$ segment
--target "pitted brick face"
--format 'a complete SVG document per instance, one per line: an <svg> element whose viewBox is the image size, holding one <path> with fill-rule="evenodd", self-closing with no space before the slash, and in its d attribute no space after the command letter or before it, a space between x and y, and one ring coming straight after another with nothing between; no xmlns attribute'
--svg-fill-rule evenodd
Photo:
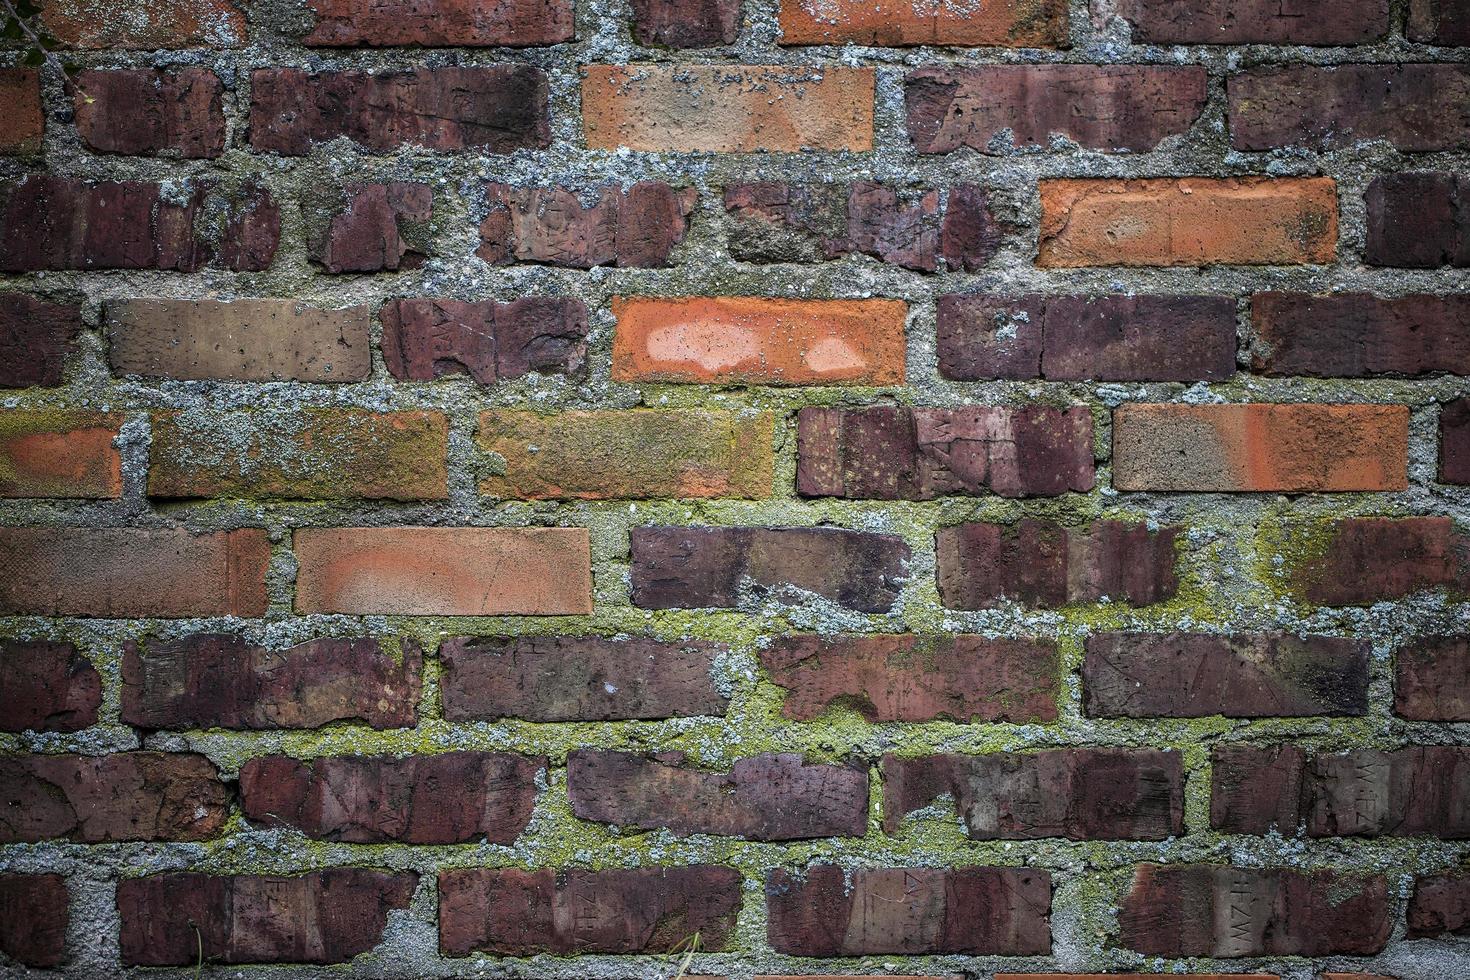
<svg viewBox="0 0 1470 980"><path fill-rule="evenodd" d="M743 0L631 0L632 21L631 28L635 41L645 46L666 46L672 48L704 48L733 43L740 32Z"/></svg>

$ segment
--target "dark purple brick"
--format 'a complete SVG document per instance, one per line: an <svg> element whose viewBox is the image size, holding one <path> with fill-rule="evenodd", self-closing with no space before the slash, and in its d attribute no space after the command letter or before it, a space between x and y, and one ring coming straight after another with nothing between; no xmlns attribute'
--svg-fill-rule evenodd
<svg viewBox="0 0 1470 980"><path fill-rule="evenodd" d="M1446 483L1465 485L1470 483L1470 398L1461 398L1442 404L1440 412L1439 428L1440 446L1439 481Z"/></svg>
<svg viewBox="0 0 1470 980"><path fill-rule="evenodd" d="M20 874L0 873L0 953L19 963L36 968L57 967L66 961L65 940L69 917L69 901L65 880L58 874Z"/></svg>
<svg viewBox="0 0 1470 980"><path fill-rule="evenodd" d="M15 388L60 386L66 360L83 328L79 307L73 305L54 303L18 292L0 293L0 387Z"/></svg>
<svg viewBox="0 0 1470 980"><path fill-rule="evenodd" d="M1395 651L1395 713L1404 718L1428 721L1470 721L1470 635L1415 637Z"/></svg>
<svg viewBox="0 0 1470 980"><path fill-rule="evenodd" d="M1466 542L1448 517L1414 517L1406 518L1347 518L1334 523L1321 556L1301 562L1291 572L1293 586L1310 603L1333 606L1366 605L1399 599L1419 591L1444 588L1454 594L1464 594L1470 581L1470 567L1467 563Z"/></svg>
<svg viewBox="0 0 1470 980"><path fill-rule="evenodd" d="M432 209L432 190L427 184L401 182L382 183L349 183L313 209L308 245L309 257L331 273L366 273L418 268L430 254L430 221Z"/></svg>
<svg viewBox="0 0 1470 980"><path fill-rule="evenodd" d="M1441 172L1406 172L1379 176L1371 182L1365 194L1367 213L1367 231L1363 259L1370 265L1416 268L1470 267L1470 176Z"/></svg>
<svg viewBox="0 0 1470 980"><path fill-rule="evenodd" d="M382 310L384 357L390 374L400 379L431 380L446 374L465 373L484 386L536 372L581 377L586 367L588 317L585 305L577 298L531 296L504 303L486 301L470 303L444 299L405 299L388 302Z"/></svg>
<svg viewBox="0 0 1470 980"><path fill-rule="evenodd" d="M600 266L633 267L666 267L673 248L684 239L688 217L698 197L695 188L674 188L662 182L643 181L624 189L614 184L601 188L596 202L584 208L577 190L563 186L515 187L505 184L488 184L486 190L490 211L480 226L481 245L476 254L491 264L530 262L584 269Z"/></svg>
<svg viewBox="0 0 1470 980"><path fill-rule="evenodd" d="M74 732L95 724L102 697L101 678L89 660L69 642L46 642L0 641L0 703L7 707L0 719L0 730L13 732L32 731Z"/></svg>
<svg viewBox="0 0 1470 980"><path fill-rule="evenodd" d="M1410 0L1406 34L1411 41L1449 46L1470 46L1470 0Z"/></svg>
<svg viewBox="0 0 1470 980"><path fill-rule="evenodd" d="M76 75L76 83L90 99L76 98L76 126L83 143L94 151L131 155L173 154L184 158L213 158L222 155L225 146L226 128L222 99L223 85L215 73L201 68L185 68L175 73L152 69L85 71Z"/></svg>
<svg viewBox="0 0 1470 980"><path fill-rule="evenodd" d="M1436 373L1470 374L1470 337L1465 328L1470 321L1470 295L1434 295L1420 294L1384 299L1365 293L1306 294L1302 293L1256 293L1252 300L1252 319L1260 345L1253 356L1253 371L1273 376L1368 377L1385 374L1415 376Z"/></svg>
<svg viewBox="0 0 1470 980"><path fill-rule="evenodd" d="M739 34L742 0L631 0L633 37L643 46L662 46L672 48L701 48L733 43Z"/></svg>
<svg viewBox="0 0 1470 980"><path fill-rule="evenodd" d="M1414 938L1442 936L1447 934L1470 935L1470 874L1459 872L1445 872L1440 874L1418 877L1407 915L1409 936Z"/></svg>
<svg viewBox="0 0 1470 980"><path fill-rule="evenodd" d="M1115 11L1132 25L1132 38L1135 43L1162 44L1278 44L1335 46L1367 43L1385 38L1389 28L1389 0L1335 0L1330 9L1275 0L1116 0Z"/></svg>

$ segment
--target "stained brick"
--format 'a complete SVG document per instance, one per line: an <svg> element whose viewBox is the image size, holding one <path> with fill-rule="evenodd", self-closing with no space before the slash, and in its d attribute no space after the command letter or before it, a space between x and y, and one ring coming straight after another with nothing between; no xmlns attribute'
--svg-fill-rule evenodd
<svg viewBox="0 0 1470 980"><path fill-rule="evenodd" d="M226 131L222 100L223 84L214 72L200 68L187 68L174 72L152 69L85 71L76 75L76 84L86 96L76 95L76 126L83 143L94 151L131 155L166 155L187 158L215 158L224 152Z"/></svg>
<svg viewBox="0 0 1470 980"><path fill-rule="evenodd" d="M432 208L432 191L427 184L404 182L370 183L353 182L345 185L338 194L330 195L313 208L308 239L308 256L330 273L367 273L419 268L431 252L429 224Z"/></svg>
<svg viewBox="0 0 1470 980"><path fill-rule="evenodd" d="M1389 31L1389 5L1387 0L1339 0L1333 4L1329 15L1321 9L1284 4L1274 0L1116 0L1116 14L1131 23L1133 43L1164 44L1274 44L1335 46L1367 43L1383 39Z"/></svg>
<svg viewBox="0 0 1470 980"><path fill-rule="evenodd" d="M1068 47L1068 8L1064 0L1005 0L974 7L957 4L917 4L909 0L832 0L815 5L808 0L780 0L779 19L781 45L846 44L877 46L945 45L1032 47Z"/></svg>
<svg viewBox="0 0 1470 980"><path fill-rule="evenodd" d="M581 301L574 298L532 296L505 303L423 299L390 300L382 309L384 359L392 376L410 380L431 380L446 374L465 373L484 386L535 372L581 376L586 364L587 309Z"/></svg>
<svg viewBox="0 0 1470 980"><path fill-rule="evenodd" d="M585 207L576 189L563 186L515 187L505 184L487 184L486 195L491 209L479 227L482 244L476 253L488 263L531 262L576 268L604 266L631 267L667 267L672 250L684 239L688 217L698 197L695 188L674 188L662 182L642 181L623 189L615 184L602 187L595 202Z"/></svg>
<svg viewBox="0 0 1470 980"><path fill-rule="evenodd" d="M1402 598L1422 590L1445 588L1456 594L1464 593L1470 585L1470 567L1467 563L1466 543L1448 517L1416 517L1412 518L1351 518L1340 520L1331 527L1320 555L1298 563L1290 571L1292 585L1311 603L1330 606L1365 605Z"/></svg>
<svg viewBox="0 0 1470 980"><path fill-rule="evenodd" d="M1368 377L1380 375L1420 376L1432 373L1470 374L1470 340L1465 337L1464 325L1470 321L1470 296L1414 294L1395 298L1381 298L1365 293L1337 293L1322 295L1295 293L1256 293L1252 299L1252 319L1260 344L1253 357L1253 370L1269 375L1303 375L1321 377Z"/></svg>
<svg viewBox="0 0 1470 980"><path fill-rule="evenodd" d="M79 309L74 305L54 303L18 292L0 293L0 388L20 388L34 386L55 387L61 384L65 360L72 351L83 326Z"/></svg>
<svg viewBox="0 0 1470 980"><path fill-rule="evenodd" d="M42 146L45 122L41 100L39 72L32 69L8 68L0 70L0 99L7 108L7 125L0 135L0 154L30 154L38 152Z"/></svg>
<svg viewBox="0 0 1470 980"><path fill-rule="evenodd" d="M129 4L124 12L116 9L101 11L92 0L47 0L42 9L42 22L49 31L67 46L86 49L174 49L194 47L229 48L244 44L247 33L246 15L235 0L150 0L143 4Z"/></svg>
<svg viewBox="0 0 1470 980"><path fill-rule="evenodd" d="M1365 197L1367 220L1364 260L1371 265L1419 268L1470 267L1470 176L1441 172L1410 172L1378 176L1369 184Z"/></svg>
<svg viewBox="0 0 1470 980"><path fill-rule="evenodd" d="M20 874L0 873L0 953L21 964L39 968L55 967L67 961L65 942L69 919L69 902L65 880L59 874Z"/></svg>
<svg viewBox="0 0 1470 980"><path fill-rule="evenodd" d="M701 48L733 43L739 34L742 8L742 0L631 0L633 38L640 44L646 46L658 45L673 48Z"/></svg>
<svg viewBox="0 0 1470 980"><path fill-rule="evenodd" d="M123 416L96 412L41 410L0 410L0 497L21 498L46 497L104 499L121 496L121 459L112 441L118 437Z"/></svg>
<svg viewBox="0 0 1470 980"><path fill-rule="evenodd" d="M0 715L0 731L16 732L29 731L75 732L96 723L102 698L101 678L91 662L69 642L26 641L0 640L0 703L6 704L6 711Z"/></svg>
<svg viewBox="0 0 1470 980"><path fill-rule="evenodd" d="M1441 874L1418 877L1408 910L1408 933L1410 937L1428 937L1448 934L1463 935L1470 934L1470 874L1447 872Z"/></svg>
<svg viewBox="0 0 1470 980"><path fill-rule="evenodd" d="M1451 46L1470 46L1470 5L1464 0L1410 0L1406 32L1407 37L1412 41Z"/></svg>
<svg viewBox="0 0 1470 980"><path fill-rule="evenodd" d="M1431 721L1470 721L1470 635L1415 637L1395 651L1395 713L1404 718Z"/></svg>
<svg viewBox="0 0 1470 980"><path fill-rule="evenodd" d="M536 0L525 2L484 4L478 0L377 0L366 6L358 0L309 0L316 25L302 42L309 46L344 47L378 46L461 47L526 47L560 43L573 39L574 13L572 0Z"/></svg>

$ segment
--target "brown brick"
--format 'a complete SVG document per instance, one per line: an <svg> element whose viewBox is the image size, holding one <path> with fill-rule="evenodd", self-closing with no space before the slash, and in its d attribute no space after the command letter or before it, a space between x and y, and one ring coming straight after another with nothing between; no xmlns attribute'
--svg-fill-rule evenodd
<svg viewBox="0 0 1470 980"><path fill-rule="evenodd" d="M37 968L55 967L67 961L65 942L69 919L69 901L65 879L60 874L20 874L0 873L0 952L15 962Z"/></svg>
<svg viewBox="0 0 1470 980"><path fill-rule="evenodd" d="M1383 39L1389 31L1389 0L1337 0L1329 12L1320 8L1296 6L1269 0L1115 0L1116 14L1130 22L1134 44L1267 44L1335 46L1367 43Z"/></svg>
<svg viewBox="0 0 1470 980"><path fill-rule="evenodd" d="M780 868L771 872L765 885L769 911L768 940L777 953L818 957L894 954L1045 955L1050 952L1050 873L1034 869L969 867L947 868L879 868L850 871L832 864L808 867L803 880Z"/></svg>
<svg viewBox="0 0 1470 980"><path fill-rule="evenodd" d="M81 411L36 410L0 410L0 498L38 498L45 497L99 499L118 498L121 494L121 458L112 441L118 437L123 418L115 414Z"/></svg>
<svg viewBox="0 0 1470 980"><path fill-rule="evenodd" d="M1025 518L1014 527L989 523L970 523L939 529L936 536L938 589L945 607L968 610L993 608L1008 600L1049 609L1075 603L1094 603L1106 598L1138 607L1171 599L1177 593L1176 542L1182 529L1170 526L1152 530L1145 525L1100 519L1085 529Z"/></svg>
<svg viewBox="0 0 1470 980"><path fill-rule="evenodd" d="M1352 639L1282 634L1249 634L1226 637L1207 634L1102 633L1088 637L1082 671L1084 710L1089 717L1203 717L1215 715L1244 718L1336 715L1361 716L1367 713L1369 643Z"/></svg>
<svg viewBox="0 0 1470 980"><path fill-rule="evenodd" d="M27 614L51 616L182 618L228 615L250 618L264 615L267 606L264 579L271 548L263 530L251 529L195 534L179 529L0 527L0 566L13 571L0 579L0 614Z"/></svg>
<svg viewBox="0 0 1470 980"><path fill-rule="evenodd" d="M353 182L325 196L309 209L308 256L330 273L367 273L419 268L430 254L429 229L432 207L432 190L427 184L406 182L367 183Z"/></svg>
<svg viewBox="0 0 1470 980"><path fill-rule="evenodd" d="M236 0L149 0L145 3L99 6L91 0L48 0L43 5L42 22L49 31L67 46L85 49L176 49L194 47L229 48L244 44L247 34L246 15Z"/></svg>
<svg viewBox="0 0 1470 980"><path fill-rule="evenodd" d="M734 43L740 32L742 0L631 0L633 38L641 45L677 48L700 48Z"/></svg>
<svg viewBox="0 0 1470 980"><path fill-rule="evenodd" d="M1365 293L1336 293L1324 295L1267 292L1252 297L1252 318L1260 345L1254 353L1252 367L1257 372L1276 376L1367 377L1382 375L1420 376L1440 372L1470 375L1470 340L1464 336L1464 324L1470 321L1470 296L1416 294L1394 298L1381 298Z"/></svg>
<svg viewBox="0 0 1470 980"><path fill-rule="evenodd" d="M1440 409L1439 426L1439 478L1440 482L1455 484L1470 484L1470 399L1460 398L1443 404Z"/></svg>
<svg viewBox="0 0 1470 980"><path fill-rule="evenodd" d="M380 943L391 911L406 909L419 880L415 873L392 873L356 868L331 868L292 877L255 875L232 877L176 872L120 881L116 900L121 923L121 958L124 965L189 966L203 960L224 963L344 963Z"/></svg>
<svg viewBox="0 0 1470 980"><path fill-rule="evenodd" d="M146 729L239 729L316 728L337 721L368 725L380 729L412 726L416 720L423 659L417 643L403 640L400 658L375 639L312 639L284 649L270 649L227 634L196 634L182 639L129 641L123 644L121 722Z"/></svg>
<svg viewBox="0 0 1470 980"><path fill-rule="evenodd" d="M805 0L781 0L779 9L780 41L782 45L827 45L850 44L876 46L949 45L1029 47L1068 47L1068 8L1064 0L1006 0L974 7L962 4L917 4L909 0L825 0L821 4Z"/></svg>
<svg viewBox="0 0 1470 980"><path fill-rule="evenodd" d="M487 4L474 0L377 0L366 6L358 0L309 0L316 25L302 42L309 46L523 47L556 44L573 39L574 15L572 0L537 0L533 2L495 3Z"/></svg>
<svg viewBox="0 0 1470 980"><path fill-rule="evenodd" d="M1411 172L1382 175L1371 181L1365 194L1367 221L1364 261L1371 265L1415 268L1470 267L1470 176L1441 172Z"/></svg>
<svg viewBox="0 0 1470 980"><path fill-rule="evenodd" d="M127 752L104 756L56 755L17 755L0 757L0 843L32 842L58 838L88 843L165 840L196 841L216 836L228 818L230 794L211 763L201 755L148 752Z"/></svg>
<svg viewBox="0 0 1470 980"><path fill-rule="evenodd" d="M115 374L170 378L269 381L349 382L367 379L371 365L368 311L363 307L329 310L311 307L300 301L287 299L240 299L229 302L202 300L133 300L107 303L111 364Z"/></svg>
<svg viewBox="0 0 1470 980"><path fill-rule="evenodd" d="M1066 838L1077 840L1160 840L1183 833L1184 773L1179 752L1158 750L1098 748L967 756L950 754L903 758L888 753L882 760L885 832L895 834L906 815L950 795L970 837L975 840Z"/></svg>
<svg viewBox="0 0 1470 980"><path fill-rule="evenodd" d="M1429 721L1470 721L1470 635L1415 637L1395 651L1395 713L1404 718Z"/></svg>
<svg viewBox="0 0 1470 980"><path fill-rule="evenodd" d="M997 973L993 980L1155 980L1160 974L1120 974L1116 973L1102 974L1023 974ZM1190 974L1175 974L1190 980L1281 980L1276 974ZM1322 980L1331 980L1334 976L1350 980L1349 975L1326 974ZM1358 980L1375 980L1365 975ZM1379 978L1379 980L1391 980L1391 978Z"/></svg>
<svg viewBox="0 0 1470 980"><path fill-rule="evenodd" d="M300 528L293 536L298 564L296 607L298 613L342 613L364 615L573 615L592 613L589 532L580 528L392 527Z"/></svg>
<svg viewBox="0 0 1470 980"><path fill-rule="evenodd" d="M586 369L587 307L576 298L532 296L505 303L423 299L390 300L382 309L384 359L391 375L400 379L431 380L446 374L467 373L480 384L490 385L536 372L580 377Z"/></svg>
<svg viewBox="0 0 1470 980"><path fill-rule="evenodd" d="M527 65L496 65L484 67L443 67L375 74L358 71L311 73L292 68L257 69L251 73L250 143L256 150L292 156L307 155L313 146L342 136L371 153L388 153L405 146L421 146L431 151L509 153L519 149L541 149L550 145L547 78L540 69Z"/></svg>
<svg viewBox="0 0 1470 980"><path fill-rule="evenodd" d="M1415 517L1411 518L1347 518L1332 525L1324 550L1318 557L1299 562L1290 571L1292 584L1309 603L1332 606L1366 605L1399 599L1422 590L1445 588L1457 595L1470 591L1470 561L1465 540L1448 517Z"/></svg>
<svg viewBox="0 0 1470 980"><path fill-rule="evenodd" d="M1470 934L1470 874L1447 872L1440 874L1420 877L1416 880L1414 892L1408 908L1408 933L1410 937L1430 937L1448 934L1463 935Z"/></svg>
<svg viewBox="0 0 1470 980"><path fill-rule="evenodd" d="M860 409L807 407L799 410L797 490L804 496L922 500L954 495L978 495L988 491L1006 497L1051 496L1091 490L1094 484L1092 415L1086 406L1061 409L1039 406L1019 407L911 408L882 406Z"/></svg>
<svg viewBox="0 0 1470 980"><path fill-rule="evenodd" d="M61 385L65 361L74 348L83 327L79 308L74 305L54 303L18 292L0 293L0 388L55 387Z"/></svg>
<svg viewBox="0 0 1470 980"><path fill-rule="evenodd" d="M154 498L274 498L298 500L367 499L419 500L447 498L448 424L443 413L428 411L378 412L349 409L306 409L287 413L241 411L215 414L197 410L153 413L148 492Z"/></svg>
<svg viewBox="0 0 1470 980"><path fill-rule="evenodd" d="M966 68L921 68L907 74L905 89L908 134L919 153L944 153L967 147L988 154L1001 154L1021 148L1052 148L1057 136L1091 150L1140 152L1152 150L1166 137L1184 135L1198 119L1206 101L1206 70L1202 67L1052 64L1048 65L1003 65Z"/></svg>
<svg viewBox="0 0 1470 980"><path fill-rule="evenodd" d="M222 100L223 84L214 72L200 68L187 68L174 72L152 69L85 71L76 76L76 86L86 95L75 94L76 125L83 144L94 151L131 155L164 155L188 158L215 158L224 152L226 131Z"/></svg>
<svg viewBox="0 0 1470 980"><path fill-rule="evenodd" d="M596 202L584 207L577 189L561 186L516 187L505 184L487 184L486 195L491 209L480 226L481 246L476 253L488 263L532 262L576 268L615 267L667 267L672 250L682 241L698 194L694 188L674 188L662 182L642 181L624 189L617 185L600 187Z"/></svg>
<svg viewBox="0 0 1470 980"><path fill-rule="evenodd" d="M1059 666L1056 644L1041 640L999 639L962 634L927 637L908 635L826 637L788 634L778 637L759 654L772 683L787 690L782 715L797 720L811 720L837 706L854 709L870 722L921 722L945 719L957 722L1048 722L1056 720Z"/></svg>
<svg viewBox="0 0 1470 980"><path fill-rule="evenodd" d="M96 723L102 698L101 678L92 664L71 642L61 642L0 640L0 702L8 707L0 719L0 731L16 732L31 731L76 732Z"/></svg>
<svg viewBox="0 0 1470 980"><path fill-rule="evenodd" d="M1333 178L1276 178L1264 177L1041 180L1042 213L1037 264L1045 267L1127 266L1184 266L1331 263L1335 258L1338 226L1336 188Z"/></svg>
<svg viewBox="0 0 1470 980"><path fill-rule="evenodd" d="M1327 871L1304 872L1286 869L1252 869L1218 866L1164 866L1140 865L1131 891L1119 911L1122 945L1148 955L1216 957L1374 955L1386 945L1394 923L1388 908L1387 885L1383 876L1350 875Z"/></svg>
<svg viewBox="0 0 1470 980"><path fill-rule="evenodd" d="M898 535L867 533L840 528L636 527L631 530L632 604L645 609L688 608L738 608L745 588L757 596L769 595L788 599L799 593L812 593L853 610L872 613L890 611L906 578L911 550Z"/></svg>
<svg viewBox="0 0 1470 980"><path fill-rule="evenodd" d="M8 68L0 70L0 99L7 108L7 124L0 136L0 154L32 154L40 151L44 137L45 121L41 100L39 72L33 69Z"/></svg>
<svg viewBox="0 0 1470 980"><path fill-rule="evenodd" d="M587 144L590 149L666 152L789 152L803 149L869 151L873 145L874 72L871 68L773 66L632 64L628 65L588 65L583 67L582 108Z"/></svg>
<svg viewBox="0 0 1470 980"><path fill-rule="evenodd" d="M700 950L722 952L741 903L741 874L730 868L698 865L597 871L544 869L539 871L477 869L444 871L439 874L441 956L458 957L477 951L506 956L584 953L667 953L684 951L696 934Z"/></svg>
<svg viewBox="0 0 1470 980"><path fill-rule="evenodd" d="M1410 40L1425 43L1454 46L1470 46L1470 4L1465 0L1410 0L1406 32Z"/></svg>
<svg viewBox="0 0 1470 980"><path fill-rule="evenodd" d="M1406 488L1409 409L1401 405L1342 405L1264 404L1239 405L1133 404L1120 406L1113 414L1113 484L1121 491L1287 492L1377 491Z"/></svg>

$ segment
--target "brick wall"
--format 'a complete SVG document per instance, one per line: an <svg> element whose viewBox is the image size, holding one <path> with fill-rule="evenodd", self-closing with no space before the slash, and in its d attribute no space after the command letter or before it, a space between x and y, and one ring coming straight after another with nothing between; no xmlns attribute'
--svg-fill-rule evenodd
<svg viewBox="0 0 1470 980"><path fill-rule="evenodd" d="M1470 976L1470 8L1444 0L45 0L74 78L0 54L0 866L0 976L204 976L625 978L902 975L993 980L1109 974L1442 980Z"/></svg>

